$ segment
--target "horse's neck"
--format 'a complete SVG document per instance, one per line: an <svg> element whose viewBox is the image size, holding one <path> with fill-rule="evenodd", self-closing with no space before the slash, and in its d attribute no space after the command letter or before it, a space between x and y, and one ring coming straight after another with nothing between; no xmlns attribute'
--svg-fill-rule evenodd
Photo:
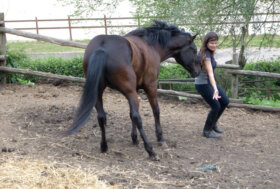
<svg viewBox="0 0 280 189"><path fill-rule="evenodd" d="M186 38L178 37L171 40L166 49L163 53L163 55L161 59L161 62L167 60L169 58L173 57L178 51L180 49L187 43Z"/></svg>
<svg viewBox="0 0 280 189"><path fill-rule="evenodd" d="M144 55L147 53L151 53L156 54L160 57L162 57L161 55L161 51L157 47L149 45L145 40L139 37L135 36L125 36L125 37L129 42L131 46L136 48L137 51L141 51Z"/></svg>

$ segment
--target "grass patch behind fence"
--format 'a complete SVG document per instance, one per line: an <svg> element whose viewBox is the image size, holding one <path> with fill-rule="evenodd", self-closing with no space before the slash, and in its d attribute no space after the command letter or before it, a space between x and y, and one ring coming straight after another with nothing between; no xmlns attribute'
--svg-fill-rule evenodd
<svg viewBox="0 0 280 189"><path fill-rule="evenodd" d="M8 48L9 48L12 50L24 50L27 54L47 52L82 52L85 50L81 48L70 47L66 46L62 46L55 44L47 42L40 41L36 41L32 40L34 41L12 41L7 43ZM75 42L87 44L89 43L89 40L80 40Z"/></svg>
<svg viewBox="0 0 280 189"><path fill-rule="evenodd" d="M31 41L8 41L8 47L12 50L20 50L24 49L27 54L37 53L48 52L82 52L85 50L84 49L72 47L62 46L46 42L33 40ZM271 35L267 34L268 35L260 35L256 36L249 42L248 46L251 47L271 47L280 48L280 36L276 34L273 38ZM228 37L220 36L219 43L219 48L232 48L232 41L231 37ZM84 39L86 40L74 40L77 42L88 44L90 40L88 39ZM196 38L195 42L198 48L201 46L201 40ZM240 44L240 41L237 42L239 48Z"/></svg>

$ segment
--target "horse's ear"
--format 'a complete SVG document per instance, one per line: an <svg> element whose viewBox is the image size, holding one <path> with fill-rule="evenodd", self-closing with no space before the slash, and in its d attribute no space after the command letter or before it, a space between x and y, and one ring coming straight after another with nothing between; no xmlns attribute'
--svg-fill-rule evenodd
<svg viewBox="0 0 280 189"><path fill-rule="evenodd" d="M192 41L194 41L198 34L197 32L193 37L192 35Z"/></svg>

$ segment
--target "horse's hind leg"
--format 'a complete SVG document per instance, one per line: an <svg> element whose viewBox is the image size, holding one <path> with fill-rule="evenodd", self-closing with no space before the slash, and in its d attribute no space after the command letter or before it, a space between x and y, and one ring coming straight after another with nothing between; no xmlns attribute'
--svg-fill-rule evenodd
<svg viewBox="0 0 280 189"><path fill-rule="evenodd" d="M139 107L138 94L137 96L136 90L128 94L125 94L129 102L130 108L130 117L134 125L136 125L139 131L140 135L144 142L144 146L150 157L154 158L155 160L159 160L159 159L158 155L154 152L152 146L148 140L146 135L143 129L142 122L142 120L138 111Z"/></svg>
<svg viewBox="0 0 280 189"><path fill-rule="evenodd" d="M101 133L102 137L100 146L101 148L101 152L107 152L108 148L106 138L105 126L106 124L106 114L104 110L103 105L102 97L104 89L103 89L99 91L98 98L97 102L95 106L96 109L98 114L97 117L100 128L101 129Z"/></svg>

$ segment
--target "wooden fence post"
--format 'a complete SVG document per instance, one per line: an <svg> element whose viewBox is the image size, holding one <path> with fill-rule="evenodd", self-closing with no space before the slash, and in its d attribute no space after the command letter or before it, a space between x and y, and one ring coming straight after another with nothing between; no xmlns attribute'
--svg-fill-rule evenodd
<svg viewBox="0 0 280 189"><path fill-rule="evenodd" d="M36 16L35 18L36 30L37 35L38 34L39 34L38 20Z"/></svg>
<svg viewBox="0 0 280 189"><path fill-rule="evenodd" d="M140 28L140 18L139 17L137 18L138 22L138 28Z"/></svg>
<svg viewBox="0 0 280 189"><path fill-rule="evenodd" d="M72 37L71 24L71 20L69 15L68 18L68 24L70 37L70 41L72 41Z"/></svg>
<svg viewBox="0 0 280 189"><path fill-rule="evenodd" d="M269 101L271 97L270 86L268 82L267 81L265 85L266 87L266 96Z"/></svg>
<svg viewBox="0 0 280 189"><path fill-rule="evenodd" d="M104 15L104 21L105 33L107 36L107 22L106 15Z"/></svg>
<svg viewBox="0 0 280 189"><path fill-rule="evenodd" d="M4 32L0 32L0 66L6 66L6 33ZM5 27L4 20L4 13L0 13L0 27ZM2 74L4 75L1 81L1 86L4 86L6 83L6 74Z"/></svg>
<svg viewBox="0 0 280 189"><path fill-rule="evenodd" d="M237 99L238 97L238 75L236 74L232 74L232 90L231 88L232 94L232 98ZM238 54L234 52L233 55L233 59L232 59L234 64L238 65Z"/></svg>

